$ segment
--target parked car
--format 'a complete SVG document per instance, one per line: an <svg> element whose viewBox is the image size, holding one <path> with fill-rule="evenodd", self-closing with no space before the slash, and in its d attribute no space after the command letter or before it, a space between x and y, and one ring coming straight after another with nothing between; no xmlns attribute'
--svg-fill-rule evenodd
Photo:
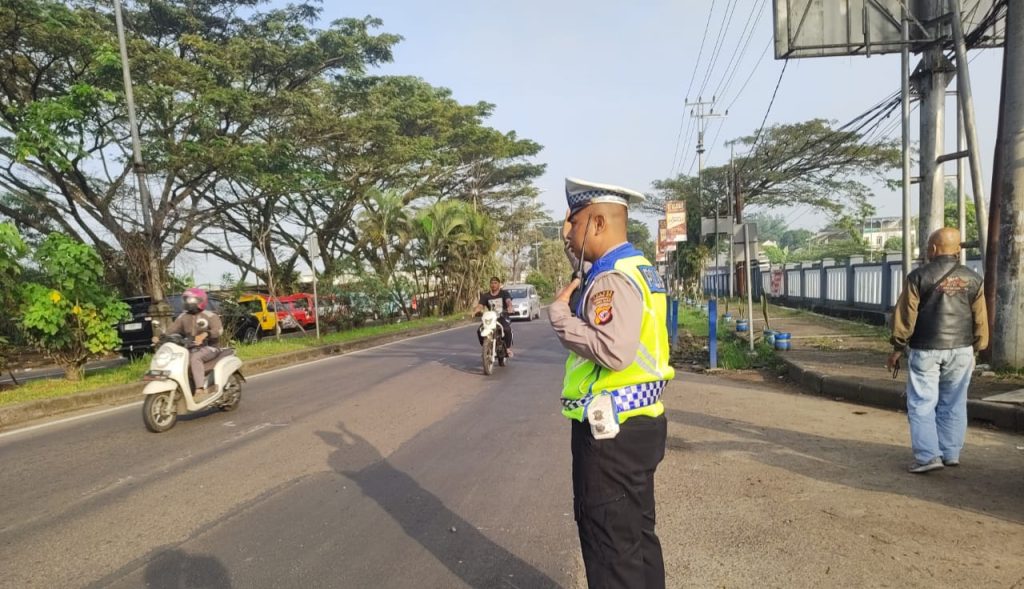
<svg viewBox="0 0 1024 589"><path fill-rule="evenodd" d="M299 293L280 297L278 299L282 307L278 315L292 316L296 322L304 328L309 328L314 327L317 321L316 301L314 295L307 293Z"/></svg>
<svg viewBox="0 0 1024 589"><path fill-rule="evenodd" d="M525 319L529 321L540 318L541 314L540 298L534 286L529 284L512 284L504 286L512 298L512 303L513 311L509 318L518 319Z"/></svg>
<svg viewBox="0 0 1024 589"><path fill-rule="evenodd" d="M117 324L117 330L121 340L120 354L128 358L137 357L153 350L153 335L152 318L149 313L151 297L145 295L121 299L130 307L132 318ZM208 300L208 309L220 315L226 330L231 330L231 339L243 343L254 343L259 340L261 335L260 322L256 317L238 305L226 304L218 298L210 296ZM168 295L167 301L173 311L171 321L183 311L182 295Z"/></svg>
<svg viewBox="0 0 1024 589"><path fill-rule="evenodd" d="M239 297L238 302L244 309L257 318L260 328L264 332L272 332L276 330L278 322L277 312L273 310L272 306L269 302L269 297L261 294L244 294Z"/></svg>

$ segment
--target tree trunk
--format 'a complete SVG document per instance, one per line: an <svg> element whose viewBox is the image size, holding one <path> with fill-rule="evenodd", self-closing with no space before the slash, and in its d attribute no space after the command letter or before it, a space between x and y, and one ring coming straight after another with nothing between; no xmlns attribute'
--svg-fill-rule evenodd
<svg viewBox="0 0 1024 589"><path fill-rule="evenodd" d="M85 360L64 364L63 368L64 370L64 376L66 380L76 382L82 380L84 373Z"/></svg>

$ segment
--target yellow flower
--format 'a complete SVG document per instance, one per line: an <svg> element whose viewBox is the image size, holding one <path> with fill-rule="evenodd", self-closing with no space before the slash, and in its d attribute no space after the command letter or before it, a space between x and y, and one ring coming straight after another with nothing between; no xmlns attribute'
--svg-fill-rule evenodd
<svg viewBox="0 0 1024 589"><path fill-rule="evenodd" d="M62 299L61 295L58 291L54 290L55 291L51 291L50 296L51 301L55 304L59 303Z"/></svg>
<svg viewBox="0 0 1024 589"><path fill-rule="evenodd" d="M72 313L78 316L81 312L81 308L80 306L76 304L72 309Z"/></svg>

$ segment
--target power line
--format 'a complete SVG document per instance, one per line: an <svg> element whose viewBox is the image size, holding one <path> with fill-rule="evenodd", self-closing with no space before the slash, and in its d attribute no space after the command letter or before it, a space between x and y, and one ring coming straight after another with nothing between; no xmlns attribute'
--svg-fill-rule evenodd
<svg viewBox="0 0 1024 589"><path fill-rule="evenodd" d="M729 4L726 8L712 55L707 68L702 85L698 93L699 96L703 95L718 59L725 37L725 32L730 24L735 13L736 4L736 0L730 0Z"/></svg>
<svg viewBox="0 0 1024 589"><path fill-rule="evenodd" d="M681 116L679 133L677 135L677 141L673 153L673 162L670 171L669 177L673 177L677 169L677 163L680 169L682 165L682 155L681 146L688 143L693 122L692 117L685 133L686 141L683 141L683 130L684 122L687 118L685 108ZM685 95L687 101L693 86L703 53L703 50L709 29L714 10L715 0L712 0L708 15L698 54Z"/></svg>
<svg viewBox="0 0 1024 589"><path fill-rule="evenodd" d="M756 150L758 142L774 103L780 86L788 65L790 59L786 59L774 89L767 109L760 126L756 134L749 153L753 154Z"/></svg>
<svg viewBox="0 0 1024 589"><path fill-rule="evenodd" d="M708 33L715 4L715 0L712 0L705 28L697 58L694 65L694 69L691 75L691 79L686 92L686 98L688 99L701 59L706 38ZM685 111L683 116L685 117Z"/></svg>
<svg viewBox="0 0 1024 589"><path fill-rule="evenodd" d="M745 89L751 80L754 74L758 71L760 64L763 60L768 50L771 46L775 38L770 37L762 53L752 69L751 69L750 73L733 99L728 105L727 110L731 110L733 106Z"/></svg>
<svg viewBox="0 0 1024 589"><path fill-rule="evenodd" d="M727 65L726 70L714 91L714 96L724 96L724 95L739 69L739 66L754 36L756 25L759 20L764 8L766 0L761 0L760 4L758 9L750 12L746 22Z"/></svg>

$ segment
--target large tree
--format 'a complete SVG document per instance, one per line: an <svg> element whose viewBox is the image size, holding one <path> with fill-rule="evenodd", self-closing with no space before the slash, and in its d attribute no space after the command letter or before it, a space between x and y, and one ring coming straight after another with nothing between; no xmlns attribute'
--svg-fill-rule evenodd
<svg viewBox="0 0 1024 589"><path fill-rule="evenodd" d="M29 232L48 233L56 228L96 247L106 263L144 270L126 273L125 278L154 295L160 294L164 268L199 234L218 218L220 204L238 206L238 201L211 200L208 196L260 159L273 132L306 106L309 90L330 75L361 72L368 66L389 60L397 36L370 33L380 23L372 18L338 20L325 30L312 27L320 8L308 2L260 12L260 0L215 0L199 3L183 0L150 0L126 3L125 14L144 158L153 188L152 209L144 211L132 187L130 145L113 17L106 2L87 0L65 3L52 0L1 0L0 9L0 141L0 212ZM148 231L141 221L148 215L153 220Z"/></svg>
<svg viewBox="0 0 1024 589"><path fill-rule="evenodd" d="M700 217L714 216L716 210L724 216L728 208L728 192L732 186L744 206L757 206L761 211L784 206L802 206L834 216L860 213L871 194L868 182L891 183L890 175L900 164L900 147L894 140L869 138L865 134L833 128L830 122L818 118L801 123L774 125L754 134L733 140L729 143L749 152L736 158L734 167L724 165L705 169L698 184L698 178L684 175L653 182L657 194L647 200L646 209L663 214L665 200L683 200L687 202L689 239L693 241L699 237Z"/></svg>

